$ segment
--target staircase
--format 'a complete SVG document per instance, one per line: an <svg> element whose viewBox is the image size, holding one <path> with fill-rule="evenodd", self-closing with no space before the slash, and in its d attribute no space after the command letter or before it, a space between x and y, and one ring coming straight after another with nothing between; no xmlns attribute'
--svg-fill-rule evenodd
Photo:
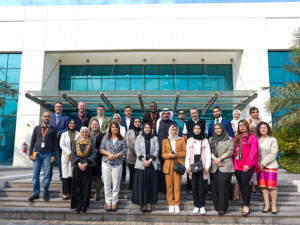
<svg viewBox="0 0 300 225"><path fill-rule="evenodd" d="M278 215L273 215L269 213L264 214L260 212L264 206L263 198L261 193L252 194L251 205L251 213L248 218L244 218L240 215L241 205L241 201L230 201L230 205L226 215L220 218L215 210L213 212L213 206L210 194L207 194L206 208L207 214L204 216L192 213L193 206L192 193L188 194L182 191L181 196L181 214L172 214L168 212L168 207L165 195L159 193L157 204L152 205L153 212L149 214L140 213L139 206L131 203L131 192L126 183L122 185L119 198L118 210L114 213L107 213L104 209L104 200L103 189L101 192L101 201L96 201L92 198L87 213L78 213L70 209L70 200L66 201L62 200L62 187L61 182L57 181L51 182L50 187L51 198L49 202L42 201L42 191L39 199L32 203L27 200L32 194L32 183L29 181L10 181L5 183L5 188L0 189L0 219L45 220L88 221L128 221L151 222L201 223L216 224L300 224L300 194L297 190L297 186L290 184L279 184L278 189ZM91 196L94 196L95 189L93 185Z"/></svg>

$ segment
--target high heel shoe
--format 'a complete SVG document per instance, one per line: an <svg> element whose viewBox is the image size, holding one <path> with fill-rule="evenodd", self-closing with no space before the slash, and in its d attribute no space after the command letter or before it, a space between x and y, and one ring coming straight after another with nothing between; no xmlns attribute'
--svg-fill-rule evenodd
<svg viewBox="0 0 300 225"><path fill-rule="evenodd" d="M248 212L242 211L241 215L244 217L248 217L250 214L250 207Z"/></svg>
<svg viewBox="0 0 300 225"><path fill-rule="evenodd" d="M270 206L268 210L262 210L262 213L266 213L271 212L271 208Z"/></svg>

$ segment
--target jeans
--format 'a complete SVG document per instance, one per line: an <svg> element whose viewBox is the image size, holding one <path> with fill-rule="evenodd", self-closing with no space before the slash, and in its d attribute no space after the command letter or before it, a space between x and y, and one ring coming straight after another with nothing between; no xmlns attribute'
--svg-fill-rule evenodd
<svg viewBox="0 0 300 225"><path fill-rule="evenodd" d="M40 175L41 167L43 166L44 175L43 186L44 190L43 194L46 195L50 194L49 193L50 180L51 166L50 159L51 161L52 152L48 152L46 153L37 153L36 158L33 162L33 191L35 195L39 195L40 189Z"/></svg>

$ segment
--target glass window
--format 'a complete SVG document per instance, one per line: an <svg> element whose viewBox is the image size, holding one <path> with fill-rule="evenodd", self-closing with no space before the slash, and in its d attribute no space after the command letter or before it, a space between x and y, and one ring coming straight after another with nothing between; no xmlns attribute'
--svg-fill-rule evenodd
<svg viewBox="0 0 300 225"><path fill-rule="evenodd" d="M87 66L74 66L74 77L81 78L86 78L87 76Z"/></svg>
<svg viewBox="0 0 300 225"><path fill-rule="evenodd" d="M189 90L203 90L203 80L201 79L189 79Z"/></svg>
<svg viewBox="0 0 300 225"><path fill-rule="evenodd" d="M8 59L8 68L21 68L21 66L22 54L9 54Z"/></svg>
<svg viewBox="0 0 300 225"><path fill-rule="evenodd" d="M99 75L99 78L88 79L88 85L87 90L102 90L101 83L101 79Z"/></svg>
<svg viewBox="0 0 300 225"><path fill-rule="evenodd" d="M8 54L0 54L0 68L7 68L7 66Z"/></svg>
<svg viewBox="0 0 300 225"><path fill-rule="evenodd" d="M0 154L0 165L4 166L8 166L12 165L13 161L13 157L14 153L13 149L6 150L2 150L1 151L2 147L1 145Z"/></svg>
<svg viewBox="0 0 300 225"><path fill-rule="evenodd" d="M232 79L232 66L230 65L218 65L218 78L225 78Z"/></svg>
<svg viewBox="0 0 300 225"><path fill-rule="evenodd" d="M130 77L130 66L128 65L129 66L125 65L121 65L123 66L118 66L117 69L118 78L124 78L129 79Z"/></svg>
<svg viewBox="0 0 300 225"><path fill-rule="evenodd" d="M118 79L117 77L116 82L116 90L130 90L130 79Z"/></svg>
<svg viewBox="0 0 300 225"><path fill-rule="evenodd" d="M14 149L15 133L2 133L3 139L1 143L1 149Z"/></svg>
<svg viewBox="0 0 300 225"><path fill-rule="evenodd" d="M101 66L88 66L88 75L90 75L94 77L94 76L98 76L101 75Z"/></svg>
<svg viewBox="0 0 300 225"><path fill-rule="evenodd" d="M178 79L177 77L176 81L176 85L175 90L186 90L190 89L188 87L189 83L188 85L188 79Z"/></svg>
<svg viewBox="0 0 300 225"><path fill-rule="evenodd" d="M157 65L151 65L149 66L145 66L145 70L146 78L159 78L159 66ZM148 88L147 90L149 90Z"/></svg>
<svg viewBox="0 0 300 225"><path fill-rule="evenodd" d="M115 81L114 77L113 76L111 80L109 77L111 76L102 76L102 90L116 90Z"/></svg>
<svg viewBox="0 0 300 225"><path fill-rule="evenodd" d="M87 90L87 78L82 78L84 79L80 78L82 79L74 79L73 88L71 89L76 90Z"/></svg>
<svg viewBox="0 0 300 225"><path fill-rule="evenodd" d="M144 80L142 79L131 79L131 90L143 90L145 89Z"/></svg>
<svg viewBox="0 0 300 225"><path fill-rule="evenodd" d="M160 79L160 90L174 90L174 80L172 79Z"/></svg>
<svg viewBox="0 0 300 225"><path fill-rule="evenodd" d="M74 74L74 67L72 66L61 66L60 69L60 78L63 79L70 79L72 75L73 76Z"/></svg>
<svg viewBox="0 0 300 225"><path fill-rule="evenodd" d="M4 108L4 114L2 115L11 116L17 115L17 107L18 103L17 100L6 100L6 102L5 100L6 104Z"/></svg>
<svg viewBox="0 0 300 225"><path fill-rule="evenodd" d="M202 90L221 90L218 88L218 84L217 79L213 79L209 78L208 80L207 75L205 79L203 79L204 81L204 89Z"/></svg>
<svg viewBox="0 0 300 225"><path fill-rule="evenodd" d="M291 62L291 57L293 54L293 52L284 52L284 64L290 64Z"/></svg>
<svg viewBox="0 0 300 225"><path fill-rule="evenodd" d="M3 118L2 123L2 132L11 132L15 131L16 123L16 121L17 117L15 116L7 116Z"/></svg>
<svg viewBox="0 0 300 225"><path fill-rule="evenodd" d="M217 78L218 70L216 65L205 65L203 69L203 74L205 75L209 75L210 78Z"/></svg>
<svg viewBox="0 0 300 225"><path fill-rule="evenodd" d="M203 70L203 66L201 65L190 65L189 68L189 78L202 78Z"/></svg>
<svg viewBox="0 0 300 225"><path fill-rule="evenodd" d="M269 52L268 57L269 68L270 67L278 67L283 66L283 52Z"/></svg>
<svg viewBox="0 0 300 225"><path fill-rule="evenodd" d="M284 80L284 68L282 67L278 67L280 68L269 68L269 74L271 83L272 82L282 82L283 84Z"/></svg>
<svg viewBox="0 0 300 225"><path fill-rule="evenodd" d="M147 79L145 80L146 84L146 89L144 90L159 90L159 80L155 79Z"/></svg>
<svg viewBox="0 0 300 225"><path fill-rule="evenodd" d="M1 81L5 81L6 80L6 76L7 70L5 69L0 68L0 79ZM0 55L1 57L1 53Z"/></svg>
<svg viewBox="0 0 300 225"><path fill-rule="evenodd" d="M115 74L116 74L116 67L114 67L110 65L104 65L106 66L102 66L102 75L109 75L109 77L112 73Z"/></svg>
<svg viewBox="0 0 300 225"><path fill-rule="evenodd" d="M72 90L72 84L71 86L72 80L70 79L66 79L68 80L60 80L59 83L59 90Z"/></svg>
<svg viewBox="0 0 300 225"><path fill-rule="evenodd" d="M187 65L175 65L175 72L176 76L181 75L187 76L189 73L189 66Z"/></svg>
<svg viewBox="0 0 300 225"><path fill-rule="evenodd" d="M20 69L8 69L7 72L7 83L19 83L20 79Z"/></svg>

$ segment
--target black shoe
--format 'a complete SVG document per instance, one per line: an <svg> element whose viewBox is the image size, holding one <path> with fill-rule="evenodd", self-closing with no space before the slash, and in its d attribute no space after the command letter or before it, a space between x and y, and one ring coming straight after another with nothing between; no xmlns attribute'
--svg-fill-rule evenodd
<svg viewBox="0 0 300 225"><path fill-rule="evenodd" d="M266 213L271 212L271 208L270 206L268 210L262 210L262 213Z"/></svg>
<svg viewBox="0 0 300 225"><path fill-rule="evenodd" d="M85 208L84 206L82 209L82 213L83 211L85 213L87 210L86 206Z"/></svg>
<svg viewBox="0 0 300 225"><path fill-rule="evenodd" d="M82 210L81 209L80 207L76 209L77 214L78 213Z"/></svg>
<svg viewBox="0 0 300 225"><path fill-rule="evenodd" d="M151 213L152 211L152 209L150 209L146 211L148 212L146 213Z"/></svg>
<svg viewBox="0 0 300 225"><path fill-rule="evenodd" d="M50 194L45 194L43 197L44 201L49 201L50 199Z"/></svg>
<svg viewBox="0 0 300 225"><path fill-rule="evenodd" d="M34 195L28 198L28 200L32 202L37 199L39 199L39 195L35 195L34 193Z"/></svg>
<svg viewBox="0 0 300 225"><path fill-rule="evenodd" d="M122 182L126 182L126 177L123 177L122 180Z"/></svg>
<svg viewBox="0 0 300 225"><path fill-rule="evenodd" d="M96 201L100 201L100 197L96 197Z"/></svg>
<svg viewBox="0 0 300 225"><path fill-rule="evenodd" d="M226 211L219 211L218 214L220 216L224 216L225 212Z"/></svg>

